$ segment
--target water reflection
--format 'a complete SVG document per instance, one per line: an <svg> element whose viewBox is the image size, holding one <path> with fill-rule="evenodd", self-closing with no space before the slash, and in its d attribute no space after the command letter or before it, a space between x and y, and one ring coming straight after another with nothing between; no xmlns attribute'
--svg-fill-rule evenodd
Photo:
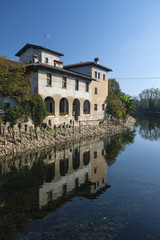
<svg viewBox="0 0 160 240"><path fill-rule="evenodd" d="M134 138L134 132L129 131L121 135L118 135L114 138L107 137L102 139L98 139L89 141L85 141L68 146L64 146L59 149L55 148L49 149L45 151L43 150L17 157L13 157L12 159L0 163L0 231L3 239L10 239L13 234L19 232L23 231L24 227L31 221L42 218L50 212L52 212L66 203L76 196L80 196L92 199L96 198L110 186L107 183L107 164L110 165L114 162L118 154L123 151L126 145L133 142Z"/></svg>
<svg viewBox="0 0 160 240"><path fill-rule="evenodd" d="M135 126L142 138L147 139L152 141L154 140L158 140L160 137L160 119L137 119Z"/></svg>
<svg viewBox="0 0 160 240"><path fill-rule="evenodd" d="M127 130L129 131L123 132L124 133L112 137L111 142L110 139L105 139L104 142L105 154L106 152L105 158L107 162L108 165L110 166L115 162L118 155L123 151L124 151L127 145L132 144L134 143L134 139L136 132L135 134L135 130L131 131L132 130Z"/></svg>

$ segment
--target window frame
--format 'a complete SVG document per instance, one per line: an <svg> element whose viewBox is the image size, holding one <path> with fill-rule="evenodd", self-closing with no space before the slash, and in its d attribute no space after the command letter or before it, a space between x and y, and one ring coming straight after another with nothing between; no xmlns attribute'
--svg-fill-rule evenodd
<svg viewBox="0 0 160 240"><path fill-rule="evenodd" d="M97 111L98 109L98 104L94 104L94 111Z"/></svg>
<svg viewBox="0 0 160 240"><path fill-rule="evenodd" d="M63 76L62 77L62 89L67 89L67 77Z"/></svg>
<svg viewBox="0 0 160 240"><path fill-rule="evenodd" d="M75 90L78 91L79 89L79 80L77 78L75 81Z"/></svg>
<svg viewBox="0 0 160 240"><path fill-rule="evenodd" d="M98 89L99 88L95 87L95 95L98 95Z"/></svg>
<svg viewBox="0 0 160 240"><path fill-rule="evenodd" d="M52 86L52 74L51 73L47 73L47 86L50 87Z"/></svg>
<svg viewBox="0 0 160 240"><path fill-rule="evenodd" d="M101 77L101 73L99 71L98 73L98 79L102 78Z"/></svg>
<svg viewBox="0 0 160 240"><path fill-rule="evenodd" d="M103 73L103 81L105 81L106 76L107 75Z"/></svg>
<svg viewBox="0 0 160 240"><path fill-rule="evenodd" d="M95 78L97 78L98 74L97 75L97 71L95 71Z"/></svg>
<svg viewBox="0 0 160 240"><path fill-rule="evenodd" d="M46 64L50 62L49 61L48 57L45 57L45 62Z"/></svg>
<svg viewBox="0 0 160 240"><path fill-rule="evenodd" d="M85 86L85 92L89 92L89 83L90 82L86 81Z"/></svg>

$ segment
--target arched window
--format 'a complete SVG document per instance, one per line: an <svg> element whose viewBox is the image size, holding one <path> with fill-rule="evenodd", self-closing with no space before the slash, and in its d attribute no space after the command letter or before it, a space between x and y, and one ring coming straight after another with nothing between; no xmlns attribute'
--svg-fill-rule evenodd
<svg viewBox="0 0 160 240"><path fill-rule="evenodd" d="M60 101L60 115L64 115L68 114L69 110L68 104L68 100L66 98L62 98Z"/></svg>
<svg viewBox="0 0 160 240"><path fill-rule="evenodd" d="M78 99L74 99L73 104L73 116L78 117L76 116L80 116L80 101Z"/></svg>
<svg viewBox="0 0 160 240"><path fill-rule="evenodd" d="M73 163L72 161L73 165L73 169L76 170L79 168L80 164L80 153L77 147L73 153L72 159Z"/></svg>
<svg viewBox="0 0 160 240"><path fill-rule="evenodd" d="M45 100L47 113L51 113L54 114L55 112L55 106L54 99L51 97L46 97Z"/></svg>
<svg viewBox="0 0 160 240"><path fill-rule="evenodd" d="M54 179L55 173L55 163L53 163L46 166L46 171L45 182L49 183L50 182Z"/></svg>
<svg viewBox="0 0 160 240"><path fill-rule="evenodd" d="M88 165L90 160L90 151L87 151L83 153L83 163L84 165Z"/></svg>
<svg viewBox="0 0 160 240"><path fill-rule="evenodd" d="M60 162L60 174L61 176L65 176L67 174L69 166L69 159L67 158L63 158L65 159L61 159Z"/></svg>
<svg viewBox="0 0 160 240"><path fill-rule="evenodd" d="M90 114L90 102L87 100L84 101L83 109L83 113L86 114Z"/></svg>

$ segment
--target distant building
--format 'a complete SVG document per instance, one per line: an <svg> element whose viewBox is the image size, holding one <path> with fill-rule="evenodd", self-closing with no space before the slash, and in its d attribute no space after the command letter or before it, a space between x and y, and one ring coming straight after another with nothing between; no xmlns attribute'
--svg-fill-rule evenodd
<svg viewBox="0 0 160 240"><path fill-rule="evenodd" d="M106 117L105 108L105 101L108 94L108 72L112 70L99 64L99 59L95 58L93 62L85 62L64 66L60 58L63 54L41 46L31 44L27 44L15 55L19 57L19 61L25 63L25 65L30 72L31 84L31 94L37 92L41 95L45 102L48 114L48 116L44 121L51 127L64 123L69 124L74 120L86 122L89 120L90 123L103 119Z"/></svg>

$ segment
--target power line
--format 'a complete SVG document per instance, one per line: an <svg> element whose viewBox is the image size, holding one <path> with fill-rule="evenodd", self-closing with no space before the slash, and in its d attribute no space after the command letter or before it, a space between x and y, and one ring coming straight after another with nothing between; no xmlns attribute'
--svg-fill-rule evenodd
<svg viewBox="0 0 160 240"><path fill-rule="evenodd" d="M134 78L130 77L129 78L125 77L124 78L120 77L115 77L115 79L160 79L160 77L138 77ZM112 77L111 79L113 79Z"/></svg>

